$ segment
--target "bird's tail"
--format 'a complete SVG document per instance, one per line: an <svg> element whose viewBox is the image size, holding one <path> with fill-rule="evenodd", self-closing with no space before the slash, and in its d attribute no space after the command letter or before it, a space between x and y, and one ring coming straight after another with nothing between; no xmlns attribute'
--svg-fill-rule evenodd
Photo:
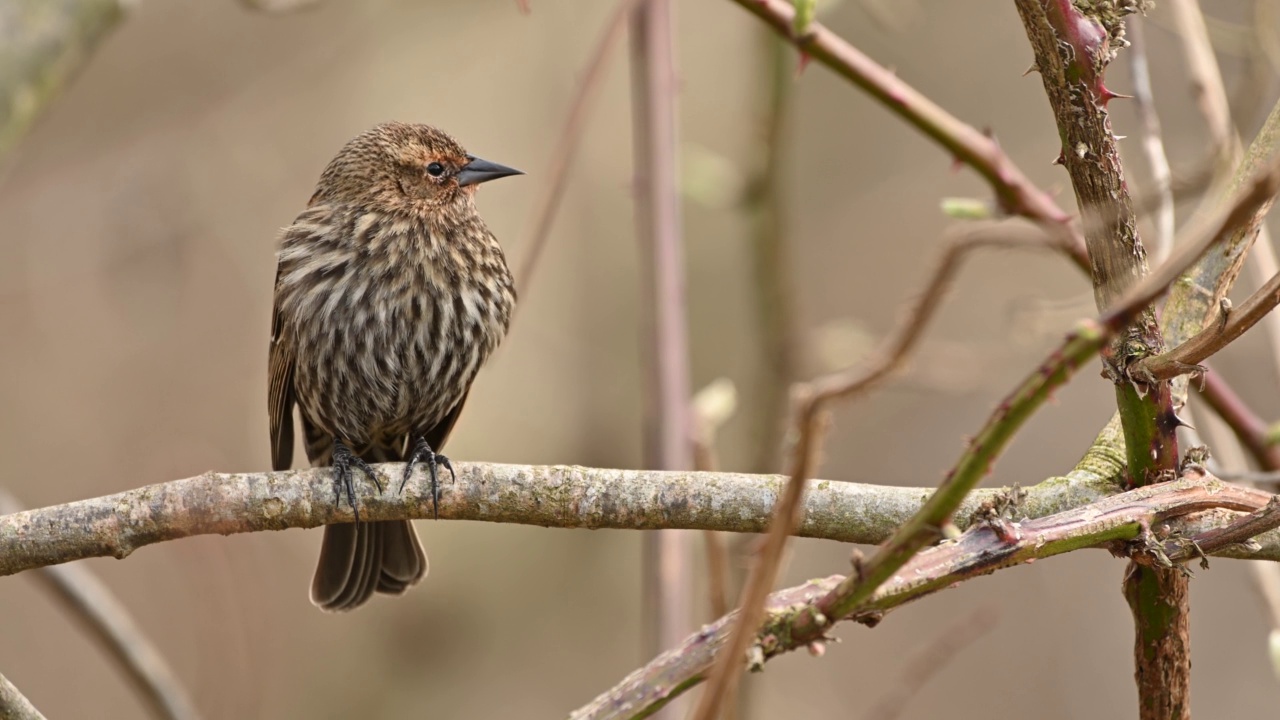
<svg viewBox="0 0 1280 720"><path fill-rule="evenodd" d="M326 611L343 611L355 609L367 601L374 592L396 595L401 594L424 578L429 570L427 558L410 521L396 520L330 525L325 527L321 551L311 587L310 597L313 604ZM375 447L360 456L370 463L403 461L404 451L399 448ZM331 452L312 452L317 448L307 447L314 467L331 464Z"/></svg>

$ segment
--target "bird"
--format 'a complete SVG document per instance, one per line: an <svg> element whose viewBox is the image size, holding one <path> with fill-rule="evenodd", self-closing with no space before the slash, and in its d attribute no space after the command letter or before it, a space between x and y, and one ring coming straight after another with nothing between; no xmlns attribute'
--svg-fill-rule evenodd
<svg viewBox="0 0 1280 720"><path fill-rule="evenodd" d="M408 520L361 521L355 491L355 472L361 472L382 492L382 483L370 463L405 461L400 492L418 464L429 469L434 514L438 517L440 468L453 472L449 459L440 453L459 416L478 371L506 335L516 300L514 283L500 244L478 214L474 199L479 184L522 172L472 155L447 133L426 124L390 122L375 126L350 140L326 166L305 209L280 233L268 365L268 412L273 469L284 470L292 465L296 405L310 466L333 468L335 503L349 502L356 522L326 525L310 593L311 602L324 611L349 611L366 603L374 593L401 595L427 575L429 561Z"/></svg>

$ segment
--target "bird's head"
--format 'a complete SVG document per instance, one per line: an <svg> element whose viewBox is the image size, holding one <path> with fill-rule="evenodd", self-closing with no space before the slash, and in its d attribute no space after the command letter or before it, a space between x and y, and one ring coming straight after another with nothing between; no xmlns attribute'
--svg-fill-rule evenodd
<svg viewBox="0 0 1280 720"><path fill-rule="evenodd" d="M476 187L482 182L522 173L517 170L469 155L458 142L444 132L427 125L389 122L374 127L351 140L326 167L311 202L337 202L358 204L387 211L400 211L432 214L470 206Z"/></svg>

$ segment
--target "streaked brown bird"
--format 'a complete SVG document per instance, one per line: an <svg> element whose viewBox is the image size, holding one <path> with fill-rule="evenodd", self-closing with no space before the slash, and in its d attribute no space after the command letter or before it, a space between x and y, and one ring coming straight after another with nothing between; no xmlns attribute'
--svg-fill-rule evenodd
<svg viewBox="0 0 1280 720"><path fill-rule="evenodd" d="M360 469L381 490L381 484L369 462L407 461L401 489L418 462L429 467L434 502L439 504L438 468L453 469L440 451L458 417L477 371L505 335L516 296L501 246L478 215L474 202L478 184L521 172L471 156L449 135L426 125L387 122L352 139L325 168L306 210L283 232L279 251L269 363L269 416L274 469L288 469L293 455L293 407L298 406L310 464L333 467L336 503L345 497L355 511L356 522L326 526L319 560L311 588L311 601L325 611L354 610L376 592L399 595L427 575L428 560L409 521L361 522L357 506L353 472Z"/></svg>

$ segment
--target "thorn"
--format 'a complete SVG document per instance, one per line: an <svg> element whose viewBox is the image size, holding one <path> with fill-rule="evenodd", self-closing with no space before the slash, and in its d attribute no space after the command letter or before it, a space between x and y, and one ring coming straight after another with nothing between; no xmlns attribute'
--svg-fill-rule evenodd
<svg viewBox="0 0 1280 720"><path fill-rule="evenodd" d="M1037 63L1033 61L1031 65L1022 73L1021 77L1025 77L1034 72L1038 73L1040 70Z"/></svg>
<svg viewBox="0 0 1280 720"><path fill-rule="evenodd" d="M808 52L802 50L799 54L796 73L797 78L801 76L810 64L812 57Z"/></svg>
<svg viewBox="0 0 1280 720"><path fill-rule="evenodd" d="M1229 298L1223 297L1220 302L1219 307L1220 312L1219 317L1218 332L1221 333L1225 332L1229 319L1231 313L1233 309L1233 304Z"/></svg>
<svg viewBox="0 0 1280 720"><path fill-rule="evenodd" d="M1132 99L1134 96L1117 93L1111 91L1103 85L1099 85L1099 94L1104 106L1112 100L1115 99Z"/></svg>
<svg viewBox="0 0 1280 720"><path fill-rule="evenodd" d="M1058 155L1052 162L1051 165L1065 165L1065 156L1061 149Z"/></svg>

